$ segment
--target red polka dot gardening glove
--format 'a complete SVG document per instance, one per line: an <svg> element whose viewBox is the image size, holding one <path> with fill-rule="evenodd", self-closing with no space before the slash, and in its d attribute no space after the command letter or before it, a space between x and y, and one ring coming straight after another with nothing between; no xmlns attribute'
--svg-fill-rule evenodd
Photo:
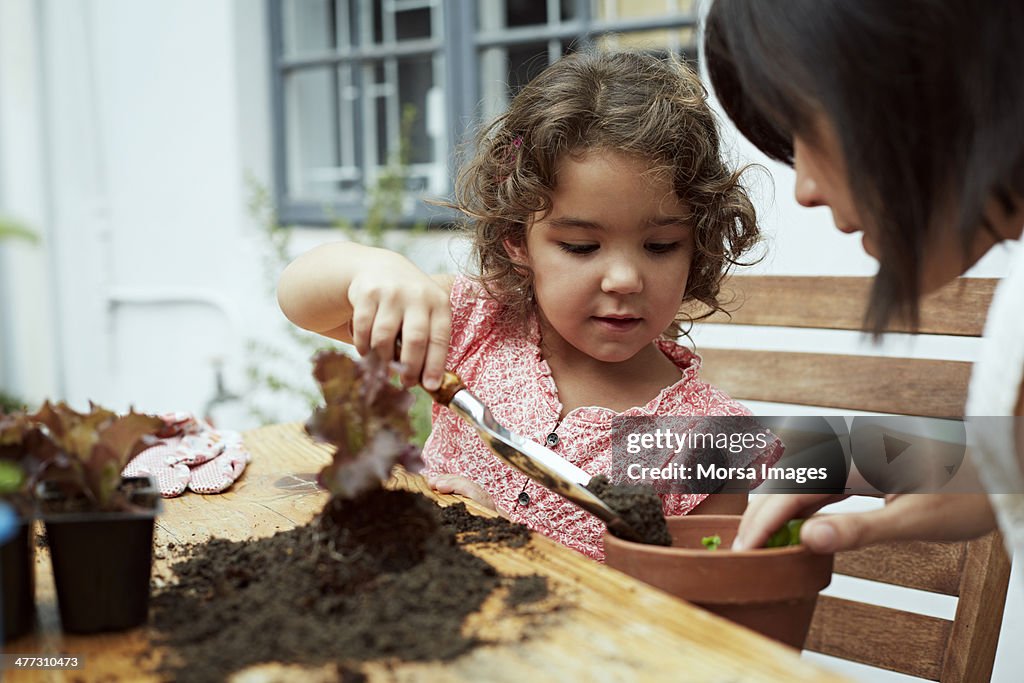
<svg viewBox="0 0 1024 683"><path fill-rule="evenodd" d="M122 472L124 477L149 476L154 478L162 496L168 498L180 495L187 489L197 493L219 493L228 488L241 475L250 459L238 432L214 429L202 420L188 413L168 413L160 416L166 426L157 434L162 441L137 455Z"/></svg>

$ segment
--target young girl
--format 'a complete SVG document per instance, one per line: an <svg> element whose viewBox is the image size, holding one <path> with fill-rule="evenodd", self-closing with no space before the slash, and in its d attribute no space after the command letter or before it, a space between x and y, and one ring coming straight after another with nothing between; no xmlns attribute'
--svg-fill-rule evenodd
<svg viewBox="0 0 1024 683"><path fill-rule="evenodd" d="M617 416L746 415L748 410L699 378L700 357L674 341L688 317L679 313L683 302L698 302L715 311L723 275L759 237L752 206L737 177L721 160L718 131L699 79L683 64L639 53L577 53L559 60L521 90L505 113L477 136L475 156L459 175L454 205L468 217L480 274L475 277L428 277L399 254L349 243L326 244L295 260L282 275L278 295L283 312L296 324L390 358L400 333L403 381L436 388L447 365L508 429L544 444L593 475L611 470L612 419ZM463 420L435 405L432 432L423 450L429 483L441 492L455 492L504 511L510 518L596 559L603 558L600 521L500 462ZM742 511L747 495L664 495L665 514ZM754 455L753 463L776 461L782 452L777 443Z"/></svg>

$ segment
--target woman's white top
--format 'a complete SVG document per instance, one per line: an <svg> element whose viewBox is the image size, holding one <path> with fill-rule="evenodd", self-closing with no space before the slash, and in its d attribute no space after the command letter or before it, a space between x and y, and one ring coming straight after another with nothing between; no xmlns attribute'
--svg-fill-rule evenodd
<svg viewBox="0 0 1024 683"><path fill-rule="evenodd" d="M1024 378L1024 242L1014 242L1008 247L1014 250L1010 260L1010 271L998 285L987 317L980 357L972 369L967 405L967 415L980 417L971 431L975 444L974 457L983 482L988 491L1009 551L1016 552L1018 558L1024 558L1024 474L1021 463L1024 455L1015 455L1013 425L1013 415Z"/></svg>

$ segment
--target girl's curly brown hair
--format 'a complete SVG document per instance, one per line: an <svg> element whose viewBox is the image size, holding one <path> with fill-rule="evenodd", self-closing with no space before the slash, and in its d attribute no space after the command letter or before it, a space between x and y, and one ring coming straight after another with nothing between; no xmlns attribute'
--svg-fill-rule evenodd
<svg viewBox="0 0 1024 683"><path fill-rule="evenodd" d="M568 154L603 148L651 159L653 170L670 173L676 194L692 210L695 250L683 302L701 301L709 310L697 315L681 311L670 333L683 331L681 325L723 310L719 300L720 284L731 266L744 265L737 259L760 240L755 211L739 179L742 172L729 169L721 159L719 131L707 101L707 93L696 74L677 57L664 58L641 52L590 52L569 54L544 70L514 97L508 110L477 134L474 155L462 169L456 183L454 207L467 217L481 284L504 307L510 319L525 319L533 311L532 274L511 261L503 243L523 241L532 215L550 211L558 164Z"/></svg>

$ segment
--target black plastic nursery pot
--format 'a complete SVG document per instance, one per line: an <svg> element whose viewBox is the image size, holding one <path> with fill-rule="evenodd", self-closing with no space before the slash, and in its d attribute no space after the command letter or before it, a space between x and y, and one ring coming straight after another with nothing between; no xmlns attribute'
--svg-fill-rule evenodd
<svg viewBox="0 0 1024 683"><path fill-rule="evenodd" d="M159 497L155 489L150 487L134 491L132 501L141 510L129 512L103 512L43 513L63 631L81 634L125 630L145 623L148 615L154 524L159 505Z"/></svg>
<svg viewBox="0 0 1024 683"><path fill-rule="evenodd" d="M2 642L8 642L18 638L32 631L35 621L34 577L34 541L31 521L23 521L18 524L15 534L6 542L0 545L0 581L2 581L2 603L3 609Z"/></svg>

